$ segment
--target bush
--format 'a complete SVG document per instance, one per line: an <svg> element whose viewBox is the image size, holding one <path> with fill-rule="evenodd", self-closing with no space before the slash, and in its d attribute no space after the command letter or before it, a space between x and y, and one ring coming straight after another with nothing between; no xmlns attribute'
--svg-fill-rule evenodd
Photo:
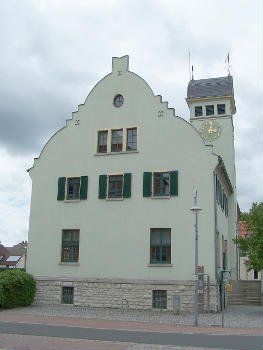
<svg viewBox="0 0 263 350"><path fill-rule="evenodd" d="M5 308L11 308L21 306L25 306L29 305L33 302L36 289L36 284L34 279L32 276L21 270L15 269L8 269L1 272L0 277L0 307Z"/></svg>

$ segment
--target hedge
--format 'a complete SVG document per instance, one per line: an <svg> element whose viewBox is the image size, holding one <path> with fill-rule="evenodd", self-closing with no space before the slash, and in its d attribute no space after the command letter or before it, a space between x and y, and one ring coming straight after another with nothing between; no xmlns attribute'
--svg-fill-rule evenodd
<svg viewBox="0 0 263 350"><path fill-rule="evenodd" d="M36 290L36 284L34 278L23 270L13 269L8 269L1 272L0 277L0 308L10 308L29 305L33 302Z"/></svg>

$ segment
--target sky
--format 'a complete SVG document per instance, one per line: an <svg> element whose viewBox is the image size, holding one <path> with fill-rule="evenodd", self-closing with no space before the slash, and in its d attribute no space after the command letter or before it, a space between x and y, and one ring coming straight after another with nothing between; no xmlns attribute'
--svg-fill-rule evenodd
<svg viewBox="0 0 263 350"><path fill-rule="evenodd" d="M34 158L38 157L44 145L55 132L60 129L84 101L95 84L111 71L112 56L130 55L130 69L146 80L156 95L161 95L177 115L189 121L189 111L185 101L187 85L189 81L189 50L194 71L194 79L228 76L226 58L229 52L231 74L234 80L234 89L237 112L234 117L237 184L237 198L241 211L249 211L253 202L262 202L263 190L262 93L262 14L263 2L259 0L107 0L9 0L0 2L0 78L0 242L6 246L11 246L27 239L31 192L31 180L26 170L33 165Z"/></svg>

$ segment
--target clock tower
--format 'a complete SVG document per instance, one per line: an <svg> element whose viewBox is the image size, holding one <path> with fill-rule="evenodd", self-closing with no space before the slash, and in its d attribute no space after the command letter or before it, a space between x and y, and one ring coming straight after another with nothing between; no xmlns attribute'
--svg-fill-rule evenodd
<svg viewBox="0 0 263 350"><path fill-rule="evenodd" d="M238 268L236 262L236 248L232 240L236 237L237 217L236 188L235 154L234 145L234 135L233 116L236 112L234 96L233 80L231 75L224 77L196 80L192 79L188 84L186 100L190 110L190 122L200 134L205 144L213 146L213 153L219 156L219 162L214 172L215 222L215 241L216 269L217 273L221 270L229 269L231 272L231 279L237 278L237 274ZM222 199L225 195L226 200ZM224 262L227 257L227 263Z"/></svg>
<svg viewBox="0 0 263 350"><path fill-rule="evenodd" d="M234 140L234 135L233 116L236 111L234 96L233 81L232 76L197 80L192 79L188 84L186 100L190 110L190 122L197 130L207 145L213 145L213 152L222 158L232 185L235 186L235 163Z"/></svg>

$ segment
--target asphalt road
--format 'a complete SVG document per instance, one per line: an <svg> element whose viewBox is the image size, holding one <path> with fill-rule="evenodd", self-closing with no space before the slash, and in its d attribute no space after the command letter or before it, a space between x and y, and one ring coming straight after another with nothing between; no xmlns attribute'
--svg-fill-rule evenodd
<svg viewBox="0 0 263 350"><path fill-rule="evenodd" d="M263 336L235 335L220 335L198 334L168 333L145 331L134 331L120 330L104 329L88 328L61 326L23 323L0 322L0 333L11 334L28 335L54 337L77 339L83 339L107 341L126 342L152 344L186 346L215 348L228 349L253 350L259 350L263 349Z"/></svg>

